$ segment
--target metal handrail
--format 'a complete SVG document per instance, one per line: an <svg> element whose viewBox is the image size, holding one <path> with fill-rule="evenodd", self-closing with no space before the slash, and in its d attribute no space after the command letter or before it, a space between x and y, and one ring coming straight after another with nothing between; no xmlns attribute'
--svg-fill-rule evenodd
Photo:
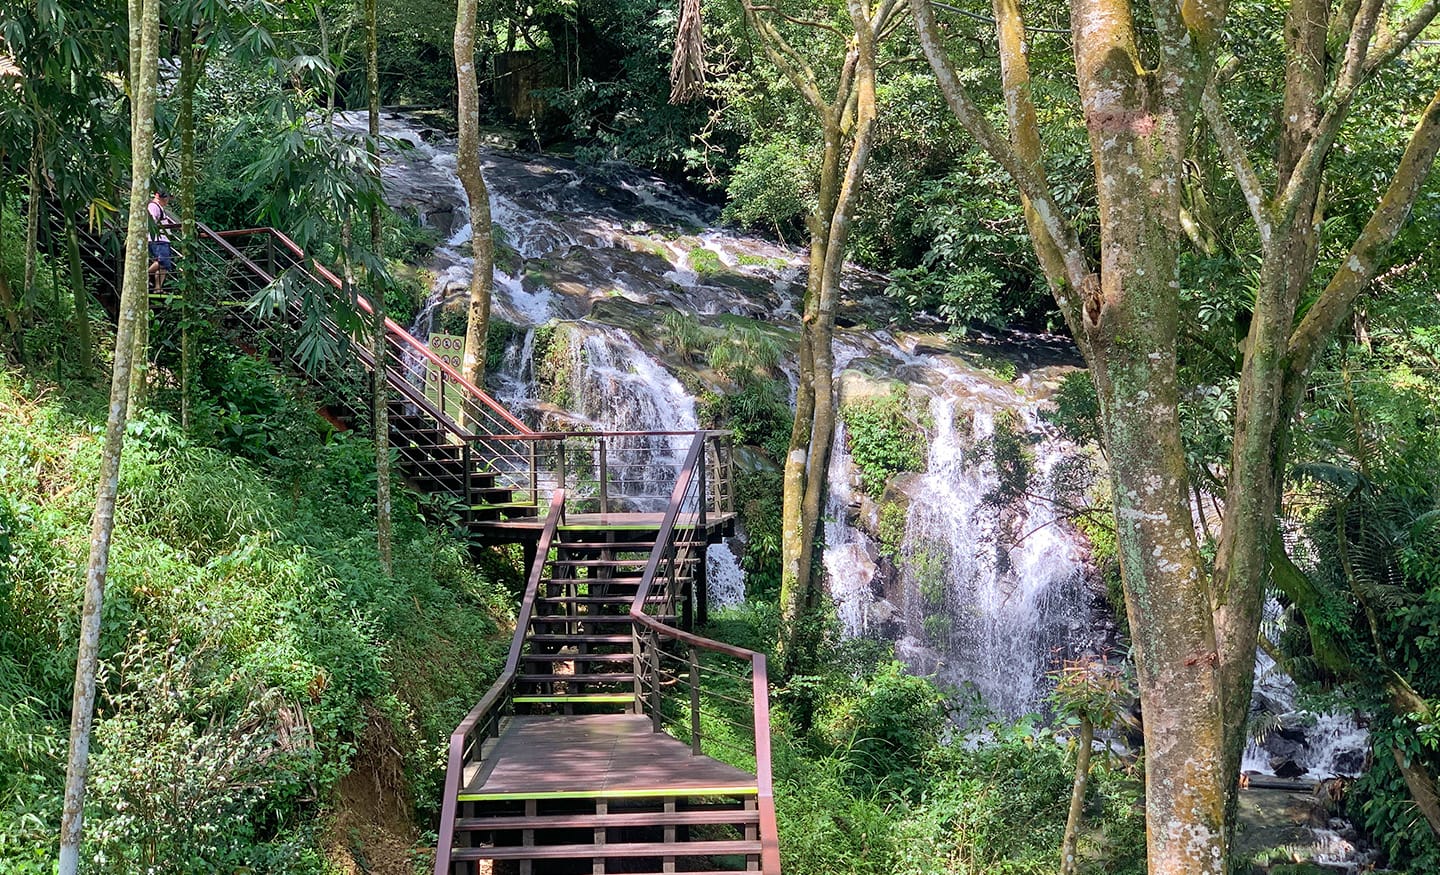
<svg viewBox="0 0 1440 875"><path fill-rule="evenodd" d="M667 639L700 650L711 651L749 662L751 673L755 767L760 825L762 871L768 875L780 875L780 860L771 761L767 666L765 654L703 637L671 626L646 613L645 609L668 556L673 578L677 535L686 529L677 525L682 508L686 505L693 484L703 489L705 440L697 435L676 482L651 555L629 611L636 665L635 672L637 679L641 676L646 634L657 641ZM690 684L692 750L699 753L697 664L692 658ZM641 685L636 682L637 706L643 707ZM652 704L652 717L658 726L660 714ZM674 591L667 593L667 601L675 597ZM703 516L704 500L699 505ZM659 678L653 681L658 691Z"/></svg>
<svg viewBox="0 0 1440 875"><path fill-rule="evenodd" d="M487 393L467 380L452 367L397 323L387 317L385 324L386 332L427 363L435 366L452 382L464 390L468 395L522 435L533 433L531 429ZM229 238L262 235L272 237L302 263L313 265L316 279L324 282L338 291L344 291L346 285L342 279L320 263L308 259L303 249L284 233L274 228L257 228L221 231L217 232L197 223L197 228L202 234L224 242L231 252L239 252L227 242ZM373 307L365 297L357 294L355 298L357 304L365 313L373 315Z"/></svg>
<svg viewBox="0 0 1440 875"><path fill-rule="evenodd" d="M564 490L556 490L551 497L550 510L537 546L536 556L517 617L515 630L504 668L484 696L459 724L450 737L437 849L435 875L448 875L450 868L449 850L453 844L458 798L463 783L465 767L474 760L469 756L483 745L483 739L476 744L471 737L484 719L498 707L503 707L515 682L521 655L550 551L564 514Z"/></svg>

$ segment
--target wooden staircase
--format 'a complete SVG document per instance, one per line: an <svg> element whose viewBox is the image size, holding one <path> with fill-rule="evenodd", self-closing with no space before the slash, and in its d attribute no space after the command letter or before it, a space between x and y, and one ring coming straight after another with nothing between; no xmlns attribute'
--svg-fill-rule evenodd
<svg viewBox="0 0 1440 875"><path fill-rule="evenodd" d="M765 655L694 635L691 621L706 619L705 553L734 526L731 461L727 433L538 433L462 377L400 326L385 322L385 358L377 363L364 336L370 305L278 231L267 228L217 232L201 225L183 268L195 277L199 301L238 345L292 366L327 386L326 369L386 382L390 438L403 480L463 526L475 543L520 543L531 567L506 665L498 679L450 737L435 875L494 873L780 873L778 841L770 772L768 684ZM118 288L114 240L83 233L82 249L91 287L113 316ZM628 452L675 482L663 511L635 489L637 476L615 471ZM341 354L340 362L319 370L301 354L318 336ZM345 320L342 306L317 313L297 302L317 299L357 303L363 319ZM365 420L363 399L339 399L357 420ZM312 294L276 297L273 290L298 284Z"/></svg>

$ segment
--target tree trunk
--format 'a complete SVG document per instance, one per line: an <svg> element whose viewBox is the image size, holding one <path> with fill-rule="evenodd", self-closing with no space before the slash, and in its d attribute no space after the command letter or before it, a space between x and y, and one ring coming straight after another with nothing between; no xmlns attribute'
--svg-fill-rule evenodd
<svg viewBox="0 0 1440 875"><path fill-rule="evenodd" d="M22 341L19 311L19 305L8 277L3 268L0 268L0 312L4 316L9 335L15 340L17 356L23 352L21 345ZM5 239L3 224L0 224L0 265L4 265ZM0 179L0 213L3 213L8 187ZM4 153L0 153L2 159Z"/></svg>
<svg viewBox="0 0 1440 875"><path fill-rule="evenodd" d="M1079 871L1078 860L1078 837L1083 814L1089 767L1093 750L1094 728L1093 722L1087 714L1081 713L1080 718L1080 729L1072 793L1062 846L1061 875L1075 875Z"/></svg>
<svg viewBox="0 0 1440 875"><path fill-rule="evenodd" d="M81 376L89 375L93 365L92 333L89 316L90 308L89 296L85 283L75 216L66 216L66 236L69 271L73 294L74 324L74 333Z"/></svg>
<svg viewBox="0 0 1440 875"><path fill-rule="evenodd" d="M386 340L385 277L377 275L377 267L383 263L383 241L379 202L381 181L378 177L379 125L378 32L375 0L365 0L365 13L368 30L367 77L369 120L369 137L367 148L376 167L377 176L368 207L371 250L374 262L367 274L367 288L373 310L372 341L371 351L375 362L373 385L373 412L377 486L377 541L382 569L387 576L393 575L391 525L392 509L389 442L388 437L388 385L386 377Z"/></svg>
<svg viewBox="0 0 1440 875"><path fill-rule="evenodd" d="M473 261L462 374L466 380L482 389L486 362L486 347L492 298L494 253L492 221L488 193L480 163L478 83L474 60L477 0L458 0L453 46L458 88L457 117L459 136L457 148L457 173L466 193L472 230Z"/></svg>
<svg viewBox="0 0 1440 875"><path fill-rule="evenodd" d="M196 209L195 205L197 178L195 144L194 97L203 63L203 51L196 46L197 28L191 23L181 29L179 84L179 104L177 118L180 140L180 168L179 183L180 229L177 252L184 269L180 271L180 326L181 332L180 381L181 427L189 431L194 385L194 336L192 323L195 317L196 278L193 258L196 229Z"/></svg>
<svg viewBox="0 0 1440 875"><path fill-rule="evenodd" d="M782 475L782 574L780 600L784 625L780 647L787 673L793 673L805 660L801 638L814 597L812 557L814 530L807 522L803 503L816 468L811 455L818 400L819 348L831 345L831 334L824 331L820 310L830 237L828 232L838 194L841 136L838 124L826 120L820 179L816 210L807 220L811 236L809 264L798 349L799 375L791 437Z"/></svg>
<svg viewBox="0 0 1440 875"><path fill-rule="evenodd" d="M59 854L59 875L74 875L78 869L86 778L98 664L101 612L107 572L127 414L135 330L139 315L138 301L145 296L148 286L148 217L145 205L149 197L158 63L160 0L129 0L131 47L140 49L131 64L138 72L135 84L135 108L131 142L132 170L125 260L107 426L91 536L72 707L70 739Z"/></svg>
<svg viewBox="0 0 1440 875"><path fill-rule="evenodd" d="M32 139L27 178L28 193L24 271L21 307L21 320L24 325L33 324L37 296L38 240L40 205L43 195L42 163L41 158L44 144L41 132L41 119L37 108L35 114L35 128Z"/></svg>

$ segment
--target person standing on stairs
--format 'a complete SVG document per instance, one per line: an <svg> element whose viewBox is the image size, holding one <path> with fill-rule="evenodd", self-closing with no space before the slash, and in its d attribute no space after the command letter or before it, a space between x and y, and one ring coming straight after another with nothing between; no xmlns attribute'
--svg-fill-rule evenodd
<svg viewBox="0 0 1440 875"><path fill-rule="evenodd" d="M152 260L148 270L151 280L151 293L159 293L164 285L166 275L174 269L174 255L169 239L163 228L169 220L165 212L171 198L168 190L160 189L155 192L147 207L150 218L150 236L148 246L149 254Z"/></svg>

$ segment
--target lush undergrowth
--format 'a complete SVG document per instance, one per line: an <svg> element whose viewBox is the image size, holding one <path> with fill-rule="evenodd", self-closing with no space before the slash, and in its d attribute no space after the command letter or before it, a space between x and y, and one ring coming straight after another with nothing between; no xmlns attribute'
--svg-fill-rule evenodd
<svg viewBox="0 0 1440 875"><path fill-rule="evenodd" d="M189 435L167 413L164 391L129 427L104 615L102 658L84 852L92 872L327 872L339 782L380 736L390 766L373 791L417 804L420 823L432 822L446 736L482 692L502 661L512 597L474 567L463 545L425 526L408 497L395 504L395 575L381 576L375 543L373 452L368 442L331 430L290 383L251 359L221 353L212 362ZM0 371L0 871L51 872L58 830L80 604L106 407L99 389L87 384L46 385L23 373Z"/></svg>
<svg viewBox="0 0 1440 875"><path fill-rule="evenodd" d="M887 646L868 640L832 641L823 647L820 674L796 677L772 694L773 764L783 866L793 875L1052 875L1058 871L1074 766L1073 744L1030 720L1003 726L945 697L928 679L908 675ZM1117 875L1145 872L1140 766L1097 755L1092 767L1081 846L1081 871ZM776 636L774 607L762 604L720 613L706 629L709 636L763 651Z"/></svg>

